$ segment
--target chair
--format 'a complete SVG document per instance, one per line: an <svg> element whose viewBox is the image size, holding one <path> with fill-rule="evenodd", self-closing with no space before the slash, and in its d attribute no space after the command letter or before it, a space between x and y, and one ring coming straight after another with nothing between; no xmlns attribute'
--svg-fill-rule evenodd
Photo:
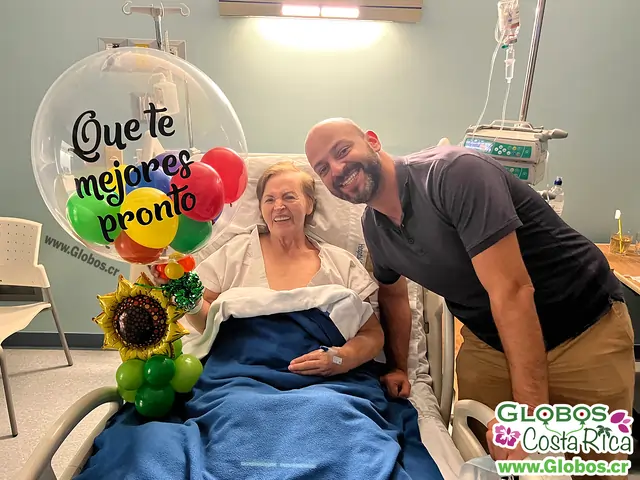
<svg viewBox="0 0 640 480"><path fill-rule="evenodd" d="M50 309L67 359L68 365L72 366L73 362L65 336L61 327L50 289L50 284L44 266L38 263L39 250L42 225L32 221L16 218L0 217L0 286L25 287L39 288L41 292L43 301L17 306L0 306L0 367L11 427L12 436L17 436L18 432L8 373L3 349L1 345L3 341L11 335L25 328L42 311Z"/></svg>

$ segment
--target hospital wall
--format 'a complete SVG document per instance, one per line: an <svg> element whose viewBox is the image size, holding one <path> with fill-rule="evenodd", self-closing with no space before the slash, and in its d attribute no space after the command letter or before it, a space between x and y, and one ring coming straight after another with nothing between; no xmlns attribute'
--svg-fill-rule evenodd
<svg viewBox="0 0 640 480"><path fill-rule="evenodd" d="M497 12L495 0L426 0L423 21L417 25L350 23L346 30L325 20L297 28L292 20L223 19L218 16L216 0L186 0L191 10L191 17L169 16L164 21L172 39L187 40L187 59L208 74L228 96L242 123L250 152L301 153L306 130L315 122L329 116L346 116L377 132L389 153L402 154L435 144L442 136L459 143L466 128L478 120L486 97ZM528 120L535 124L568 130L569 138L552 142L549 177L564 176L566 195L564 218L595 242L606 241L614 225L614 209L622 209L626 228L640 232L640 198L633 187L640 170L636 144L638 133L640 58L637 53L640 31L631 19L640 16L640 3L626 0L566 0L548 3ZM90 318L99 312L96 295L114 291L117 279L43 243L45 234L70 244L77 244L53 220L39 195L30 165L30 134L35 112L48 87L68 66L98 49L98 37L154 38L151 17L121 14L122 0L88 0L24 1L4 1L0 18L0 148L0 215L28 218L44 224L40 260L47 268L66 332L101 333ZM516 54L516 72L507 117L518 117L536 0L520 0L523 26ZM496 62L490 101L484 121L500 118L505 87L502 51ZM33 332L54 332L50 315L44 312L26 330Z"/></svg>

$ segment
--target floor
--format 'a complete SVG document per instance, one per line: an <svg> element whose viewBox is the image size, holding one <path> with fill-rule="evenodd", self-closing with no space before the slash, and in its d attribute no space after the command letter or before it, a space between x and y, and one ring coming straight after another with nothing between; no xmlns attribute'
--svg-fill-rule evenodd
<svg viewBox="0 0 640 480"><path fill-rule="evenodd" d="M115 372L121 361L118 353L111 351L72 350L74 365L69 368L62 350L45 350L5 349L12 391L17 418L19 435L14 438L11 434L3 388L0 391L0 480L16 479L19 471L37 444L60 415L80 397L98 387L115 385ZM53 460L54 471L59 475L79 447L86 435L91 431L106 412L107 406L99 408L81 422L63 444Z"/></svg>
<svg viewBox="0 0 640 480"><path fill-rule="evenodd" d="M15 438L11 436L3 390L0 388L0 456L3 460L0 464L0 480L15 479L21 468L37 444L60 415L80 397L94 389L103 386L111 386L115 384L114 374L121 362L117 352L108 351L72 350L74 363L73 367L68 367L62 350L45 350L5 349L18 422L19 435ZM83 440L105 413L107 407L102 406L81 422L63 444L53 460L54 471L59 475L70 459L76 452ZM631 480L640 480L640 461L633 470L638 473L630 475ZM458 349L462 341L457 324L456 346Z"/></svg>

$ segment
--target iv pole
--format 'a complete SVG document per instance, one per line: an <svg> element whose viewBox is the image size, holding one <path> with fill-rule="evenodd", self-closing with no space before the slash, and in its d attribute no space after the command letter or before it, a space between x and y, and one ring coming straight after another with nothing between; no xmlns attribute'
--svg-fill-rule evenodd
<svg viewBox="0 0 640 480"><path fill-rule="evenodd" d="M139 13L148 15L152 17L154 21L157 46L159 50L169 53L169 41L168 32L162 32L162 18L167 14L179 13L184 17L190 16L190 9L183 3L176 7L167 7L161 2L159 8L153 4L149 6L132 6L132 1L127 1L122 8L122 12L126 15L130 15L133 13ZM192 154L199 153L194 147L192 124L191 112L188 87L186 76L184 79L186 107L186 117L189 145Z"/></svg>
<svg viewBox="0 0 640 480"><path fill-rule="evenodd" d="M189 8L183 3L176 7L165 7L161 1L159 8L152 4L149 6L132 6L132 1L127 1L122 8L122 12L126 15L130 15L133 13L139 13L151 16L154 20L155 26L156 40L158 45L158 49L163 51L168 52L168 45L165 45L162 30L162 19L166 14L179 13L184 17L187 17L191 14Z"/></svg>
<svg viewBox="0 0 640 480"><path fill-rule="evenodd" d="M519 118L520 123L526 122L529 107L535 69L536 64L545 8L546 4L546 0L538 0L534 24L533 29L531 45L529 55L524 89Z"/></svg>

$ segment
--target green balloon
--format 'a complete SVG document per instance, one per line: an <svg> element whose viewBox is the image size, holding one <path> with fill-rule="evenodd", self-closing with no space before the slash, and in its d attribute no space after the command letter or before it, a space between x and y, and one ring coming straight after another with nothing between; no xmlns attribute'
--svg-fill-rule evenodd
<svg viewBox="0 0 640 480"><path fill-rule="evenodd" d="M194 387L203 371L203 366L198 358L189 354L182 354L175 360L176 372L170 383L174 390L179 393L188 393Z"/></svg>
<svg viewBox="0 0 640 480"><path fill-rule="evenodd" d="M176 371L176 365L172 359L163 355L155 355L148 359L144 367L144 378L151 386L164 386L169 384Z"/></svg>
<svg viewBox="0 0 640 480"><path fill-rule="evenodd" d="M66 205L67 217L73 229L83 240L101 245L107 245L113 242L122 229L118 225L117 216L121 206L112 207L106 200L99 200L92 195L80 198L75 191L68 200ZM108 234L112 240L110 241L105 238L102 230L100 217L104 218L105 226L109 231ZM108 216L112 216L112 220L108 220ZM116 225L115 229L109 228Z"/></svg>
<svg viewBox="0 0 640 480"><path fill-rule="evenodd" d="M168 385L161 387L153 386L146 383L136 391L135 402L136 409L142 416L153 418L163 417L171 410L175 397L175 391Z"/></svg>
<svg viewBox="0 0 640 480"><path fill-rule="evenodd" d="M126 402L131 403L135 403L135 401L137 390L125 390L120 387L118 387L118 392L120 395L125 401Z"/></svg>
<svg viewBox="0 0 640 480"><path fill-rule="evenodd" d="M182 355L182 339L178 339L172 343L174 349L174 353L173 358L175 359Z"/></svg>
<svg viewBox="0 0 640 480"><path fill-rule="evenodd" d="M116 371L116 381L120 389L125 390L136 390L144 383L144 372L145 362L139 359L131 359L121 364Z"/></svg>
<svg viewBox="0 0 640 480"><path fill-rule="evenodd" d="M212 226L211 222L202 222L196 221L182 214L179 217L179 225L176 235L170 245L175 251L184 254L189 254L196 251L205 245L211 236L212 232Z"/></svg>

